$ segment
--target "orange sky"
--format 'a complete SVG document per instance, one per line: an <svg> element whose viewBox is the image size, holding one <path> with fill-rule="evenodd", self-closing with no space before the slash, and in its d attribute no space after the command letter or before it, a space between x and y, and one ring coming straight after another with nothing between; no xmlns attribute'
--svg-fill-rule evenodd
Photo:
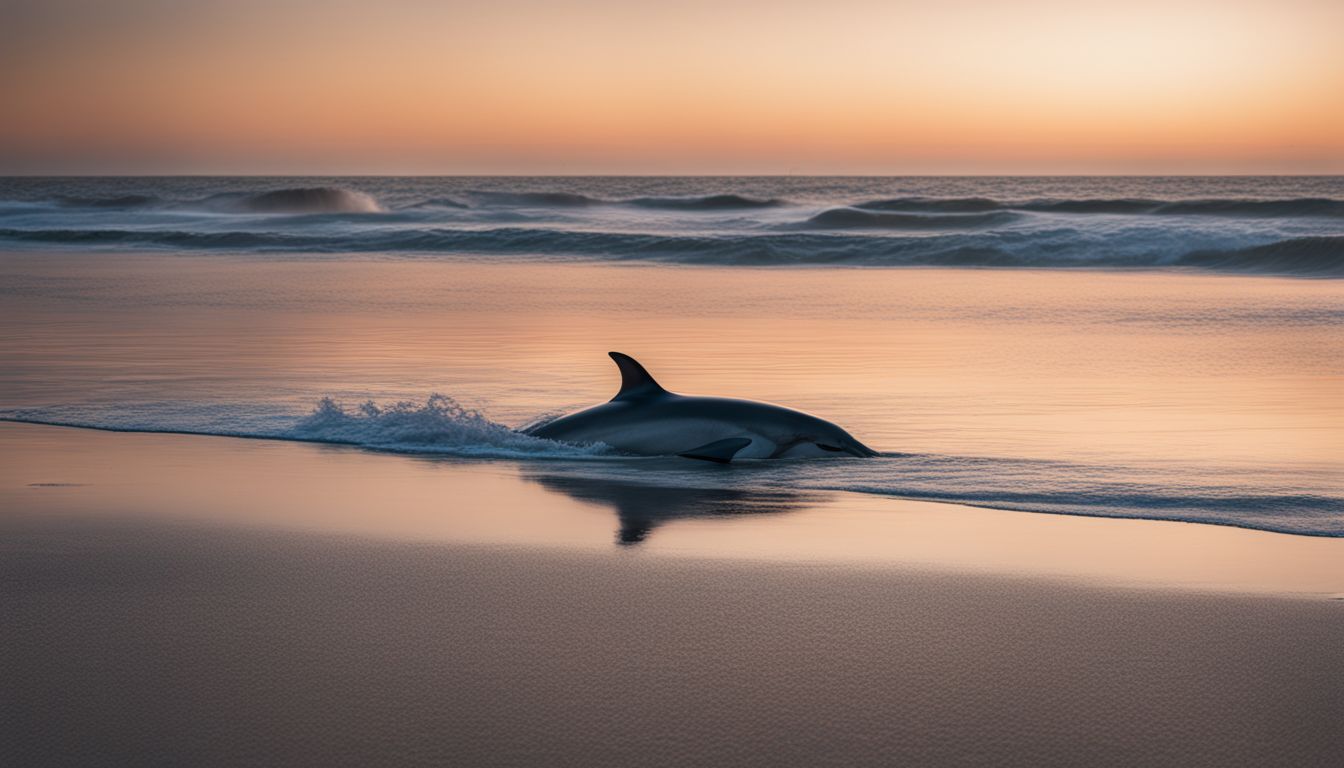
<svg viewBox="0 0 1344 768"><path fill-rule="evenodd" d="M434 0L8 0L0 5L0 172L88 173L1344 173L1344 3L1339 0L1165 0L882 1L690 0L674 4L621 0L449 2Z"/></svg>

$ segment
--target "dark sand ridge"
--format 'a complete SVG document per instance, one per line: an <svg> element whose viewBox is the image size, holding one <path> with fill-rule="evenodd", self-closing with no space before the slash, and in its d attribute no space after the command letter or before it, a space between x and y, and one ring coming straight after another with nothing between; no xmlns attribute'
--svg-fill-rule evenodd
<svg viewBox="0 0 1344 768"><path fill-rule="evenodd" d="M758 542L811 512L670 521L635 548L614 545L610 512L590 508L600 547L469 543L466 528L416 541L253 526L256 510L272 503L325 505L323 465L373 486L361 503L374 520L408 501L388 492L389 472L434 472L451 485L460 474L442 466L350 451L182 436L123 435L9 425L0 430L0 543L0 678L3 682L0 764L538 764L623 765L725 764L1324 765L1344 750L1344 601L1125 587L947 568L932 562L709 558L656 549L660 539L755 529ZM542 520L548 511L574 523L563 498L488 464L462 471L543 494L489 506L484 495L444 500L443 516ZM193 464L209 455L226 480L242 465L258 476L233 497L203 488L198 514L138 513L134 488L186 505L172 477L192 479ZM1191 525L1094 520L1099 527L1207 532L1211 546L1232 535L1249 563L1279 547L1340 542ZM63 447L68 463L37 476L18 450ZM1073 518L983 511L1031 525L1068 530ZM99 440L100 475L74 445ZM868 513L827 507L841 529ZM923 514L891 501L892 516ZM511 508L554 498L543 510Z"/></svg>

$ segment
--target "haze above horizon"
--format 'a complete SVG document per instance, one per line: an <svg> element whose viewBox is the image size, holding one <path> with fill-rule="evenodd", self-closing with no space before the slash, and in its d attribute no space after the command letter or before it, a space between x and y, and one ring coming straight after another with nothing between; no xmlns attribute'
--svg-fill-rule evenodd
<svg viewBox="0 0 1344 768"><path fill-rule="evenodd" d="M120 0L5 0L0 3L0 173L101 174L717 175L1344 174L1344 4L1327 0L1211 0L1110 2L952 0L941 4L848 0L832 3L691 0L673 7L584 0L560 7L533 0L501 0L486 7L459 2L319 0Z"/></svg>

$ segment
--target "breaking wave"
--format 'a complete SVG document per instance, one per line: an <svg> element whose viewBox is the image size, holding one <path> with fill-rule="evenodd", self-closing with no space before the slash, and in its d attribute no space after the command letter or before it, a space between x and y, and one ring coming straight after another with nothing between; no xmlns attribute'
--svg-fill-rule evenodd
<svg viewBox="0 0 1344 768"><path fill-rule="evenodd" d="M316 213L377 213L385 211L375 198L365 193L338 187L315 187L282 189L239 196L222 196L215 198L223 209L257 213L311 214Z"/></svg>
<svg viewBox="0 0 1344 768"><path fill-rule="evenodd" d="M151 208L185 211L197 210L211 212L302 214L325 213L377 213L386 211L377 199L366 193L341 187L295 187L243 193L225 192L198 199L167 199L155 196L135 194L106 197L82 197L60 196L53 201L62 207L116 210L131 210Z"/></svg>

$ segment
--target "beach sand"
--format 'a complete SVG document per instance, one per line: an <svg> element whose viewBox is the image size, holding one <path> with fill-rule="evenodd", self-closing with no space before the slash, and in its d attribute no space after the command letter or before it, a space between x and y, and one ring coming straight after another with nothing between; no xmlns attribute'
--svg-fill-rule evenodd
<svg viewBox="0 0 1344 768"><path fill-rule="evenodd" d="M1331 765L1344 749L1344 541L1191 524L1027 514L833 493L734 496L732 492L615 487L498 462L434 460L280 442L0 424L0 764L242 764L671 765L700 764Z"/></svg>

